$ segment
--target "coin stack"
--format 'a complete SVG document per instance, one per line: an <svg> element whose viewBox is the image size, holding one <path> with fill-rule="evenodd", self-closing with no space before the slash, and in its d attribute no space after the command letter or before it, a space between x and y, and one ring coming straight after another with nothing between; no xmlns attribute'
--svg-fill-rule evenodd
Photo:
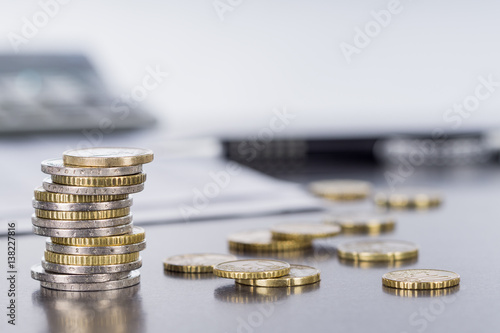
<svg viewBox="0 0 500 333"><path fill-rule="evenodd" d="M63 152L63 158L42 161L42 172L52 176L43 180L43 186L35 189L33 203L36 212L32 217L33 230L35 234L52 237L46 240L46 249L41 265L33 265L31 273L33 278L40 281L41 286L51 289L78 291L99 291L129 287L140 283L140 274L138 270L143 264L138 252L146 248L144 229L133 226L131 211L132 200L129 195L143 190L146 174L142 173L142 164L153 161L153 152L145 149L131 148L89 148Z"/></svg>

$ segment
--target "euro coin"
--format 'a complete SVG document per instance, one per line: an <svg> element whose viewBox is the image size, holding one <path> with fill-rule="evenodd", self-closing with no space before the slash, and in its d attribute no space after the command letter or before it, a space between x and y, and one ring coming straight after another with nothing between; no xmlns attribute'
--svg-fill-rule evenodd
<svg viewBox="0 0 500 333"><path fill-rule="evenodd" d="M418 253L418 248L416 244L404 241L384 240L369 240L367 241L361 241L351 242L339 245L337 249L338 256L342 259L356 260L361 261L385 261L404 260L417 257Z"/></svg>
<svg viewBox="0 0 500 333"><path fill-rule="evenodd" d="M127 272L122 272L107 274L99 274L77 275L68 274L52 273L45 270L40 264L34 265L31 269L31 274L32 278L39 281L57 283L88 283L103 282L122 279L127 277L131 273Z"/></svg>
<svg viewBox="0 0 500 333"><path fill-rule="evenodd" d="M148 149L134 148L97 147L97 148L78 149L74 150L68 150L63 153L63 161L65 165L72 166L95 167L121 167L145 164L151 162L154 156L152 151Z"/></svg>
<svg viewBox="0 0 500 333"><path fill-rule="evenodd" d="M144 241L136 244L132 244L119 246L104 246L92 247L72 246L56 244L52 243L49 239L46 242L46 250L52 252L65 254L84 255L100 255L123 254L137 252L144 250L146 247L146 242Z"/></svg>
<svg viewBox="0 0 500 333"><path fill-rule="evenodd" d="M65 274L106 274L122 272L128 272L139 268L142 266L142 262L141 258L135 261L127 263L121 264L112 265L90 266L69 265L53 263L46 261L42 258L42 266L46 271L51 272Z"/></svg>
<svg viewBox="0 0 500 333"><path fill-rule="evenodd" d="M108 219L92 220L60 220L46 219L38 218L34 213L31 219L34 226L45 228L64 229L89 229L104 228L130 224L133 218L131 214L121 217Z"/></svg>
<svg viewBox="0 0 500 333"><path fill-rule="evenodd" d="M128 199L128 194L108 195L86 195L66 194L62 193L50 192L46 191L43 187L37 187L34 192L34 196L35 200L46 202L61 203L92 203L114 201L119 200Z"/></svg>
<svg viewBox="0 0 500 333"><path fill-rule="evenodd" d="M41 164L41 168L42 172L47 174L54 175L69 176L92 177L120 176L137 174L142 172L142 165L138 165L123 167L105 167L107 168L99 167L94 168L90 167L73 167L65 166L62 159L50 159L44 160Z"/></svg>
<svg viewBox="0 0 500 333"><path fill-rule="evenodd" d="M283 252L294 251L309 248L312 246L311 241L295 240L279 240L273 239L272 234L269 230L252 230L235 233L230 235L228 237L229 246L232 251L241 252Z"/></svg>
<svg viewBox="0 0 500 333"><path fill-rule="evenodd" d="M324 238L333 237L339 234L341 229L338 225L319 224L297 223L290 223L288 224L278 224L271 227L271 231L273 238L280 240L292 240L311 241L317 238Z"/></svg>
<svg viewBox="0 0 500 333"><path fill-rule="evenodd" d="M129 233L133 230L133 225L131 222L130 224L101 228L72 229L45 228L42 227L32 226L32 230L35 234L43 236L54 237L63 237L67 238L80 237L103 237L121 235Z"/></svg>
<svg viewBox="0 0 500 333"><path fill-rule="evenodd" d="M247 259L245 260L239 260L220 263L214 266L213 272L216 276L233 279L254 279L275 278L287 275L290 271L290 265L287 263L282 261L265 259Z"/></svg>
<svg viewBox="0 0 500 333"><path fill-rule="evenodd" d="M226 254L213 254L208 253L204 254L190 254L178 255L167 258L164 262L164 269L170 271L188 273L209 273L213 272L213 267L217 264L223 262L236 260L237 258L235 256Z"/></svg>
<svg viewBox="0 0 500 333"><path fill-rule="evenodd" d="M47 210L62 211L82 211L111 210L123 208L131 207L133 203L133 199L132 198L128 199L118 200L106 202L84 203L55 203L53 202L39 201L33 198L32 203L33 207L37 209Z"/></svg>
<svg viewBox="0 0 500 333"><path fill-rule="evenodd" d="M126 186L142 184L146 181L146 174L142 173L132 175L118 176L96 177L65 176L57 175L52 175L52 182L59 184L72 186L95 187L111 187Z"/></svg>
<svg viewBox="0 0 500 333"><path fill-rule="evenodd" d="M45 282L43 281L40 283L42 287L50 289L58 290L73 291L101 291L131 287L140 283L140 273L137 271L132 271L128 277L121 279L112 281L89 283L63 283Z"/></svg>
<svg viewBox="0 0 500 333"><path fill-rule="evenodd" d="M126 208L115 209L111 210L89 211L56 211L39 209L35 209L35 215L40 218L60 220L85 220L102 219L106 219L127 216L130 212L130 208L126 207Z"/></svg>
<svg viewBox="0 0 500 333"><path fill-rule="evenodd" d="M402 289L409 289L426 290L446 288L455 286L460 283L460 278L459 274L449 271L433 269L409 269L407 270L403 270L390 272L383 275L382 280L383 285L387 287Z"/></svg>
<svg viewBox="0 0 500 333"><path fill-rule="evenodd" d="M252 286L263 287L290 287L299 286L316 283L316 282L320 281L320 271L314 267L299 265L295 265L290 265L290 270L289 274L281 277L268 279L251 279L247 280L239 279L235 281L238 283Z"/></svg>
<svg viewBox="0 0 500 333"><path fill-rule="evenodd" d="M380 206L384 206L394 208L418 208L422 209L439 206L442 202L442 196L438 193L432 190L418 189L400 189L402 190L393 191L379 192L375 194L374 199L375 203Z"/></svg>
<svg viewBox="0 0 500 333"><path fill-rule="evenodd" d="M89 255L71 255L56 253L48 251L45 251L44 257L45 261L53 263L65 265L86 266L100 266L122 264L131 262L135 261L139 259L139 254L138 252L126 254L104 255L97 256Z"/></svg>
<svg viewBox="0 0 500 333"><path fill-rule="evenodd" d="M372 234L376 234L393 230L395 226L395 218L389 215L373 213L353 213L351 214L347 214L335 216L331 216L326 219L324 223L339 225L341 228L343 233L350 234L361 234L365 233Z"/></svg>
<svg viewBox="0 0 500 333"><path fill-rule="evenodd" d="M133 227L133 231L131 233L122 235L105 237L93 237L71 238L64 238L52 237L52 243L57 244L75 246L119 246L139 243L145 240L145 232L143 228L137 227Z"/></svg>
<svg viewBox="0 0 500 333"><path fill-rule="evenodd" d="M57 184L53 182L51 178L45 178L42 184L43 188L47 191L51 192L55 192L63 194L82 195L88 196L90 195L94 196L95 195L123 195L136 193L141 192L144 188L144 184L140 184L127 186L101 187L96 187L74 186Z"/></svg>
<svg viewBox="0 0 500 333"><path fill-rule="evenodd" d="M369 182L357 180L323 180L321 181L316 181L309 184L309 190L314 194L331 200L346 201L363 199L370 195L371 191L371 185Z"/></svg>

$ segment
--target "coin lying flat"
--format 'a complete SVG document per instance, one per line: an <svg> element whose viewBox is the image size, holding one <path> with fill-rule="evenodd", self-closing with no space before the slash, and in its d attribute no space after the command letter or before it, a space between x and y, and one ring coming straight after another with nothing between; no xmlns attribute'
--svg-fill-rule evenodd
<svg viewBox="0 0 500 333"><path fill-rule="evenodd" d="M94 237L72 238L61 238L53 237L51 241L55 244L67 245L76 246L117 246L133 244L139 243L145 240L145 232L143 228L137 227L133 227L132 233L117 236L103 237Z"/></svg>
<svg viewBox="0 0 500 333"><path fill-rule="evenodd" d="M139 268L142 266L142 262L141 258L135 261L128 263L112 265L94 266L87 266L69 265L53 263L46 261L42 257L42 266L46 271L64 274L105 274L123 272L128 272Z"/></svg>
<svg viewBox="0 0 500 333"><path fill-rule="evenodd" d="M339 234L341 229L338 225L321 224L293 223L287 224L278 224L271 227L271 231L272 235L275 239L288 240L295 240L310 241L317 238L324 238L333 237Z"/></svg>
<svg viewBox="0 0 500 333"><path fill-rule="evenodd" d="M267 230L251 230L242 232L235 233L228 236L229 246L231 250L239 252L279 252L299 250L302 249L309 248L313 245L310 241L294 240L277 240L273 239L271 232Z"/></svg>
<svg viewBox="0 0 500 333"><path fill-rule="evenodd" d="M439 206L442 202L442 196L436 192L431 190L419 189L399 189L401 190L393 191L379 192L375 194L374 199L375 203L380 206L387 206L395 208L427 208Z"/></svg>
<svg viewBox="0 0 500 333"><path fill-rule="evenodd" d="M64 211L92 211L111 210L123 208L131 207L133 203L133 199L132 198L128 199L117 200L108 202L82 203L55 203L53 202L39 201L33 198L32 203L34 208L43 210Z"/></svg>
<svg viewBox="0 0 500 333"><path fill-rule="evenodd" d="M35 209L35 215L40 218L60 220L83 220L106 219L120 217L125 216L130 214L130 209L130 207L122 208L109 210L91 211L55 211L51 210Z"/></svg>
<svg viewBox="0 0 500 333"><path fill-rule="evenodd" d="M65 151L63 154L63 160L65 165L73 166L96 167L119 167L130 166L148 163L152 161L154 156L152 151L148 149L134 148L97 147L97 148L78 149Z"/></svg>
<svg viewBox="0 0 500 333"><path fill-rule="evenodd" d="M282 261L265 259L248 259L244 260L238 260L221 263L214 266L213 273L217 276L225 278L238 279L254 279L275 278L287 275L290 271L290 265L287 263Z"/></svg>
<svg viewBox="0 0 500 333"><path fill-rule="evenodd" d="M117 226L129 224L132 222L133 216L129 214L125 216L116 218L109 219L91 220L59 220L45 219L39 218L33 213L32 218L32 224L37 227L55 229L92 229L112 227Z"/></svg>
<svg viewBox="0 0 500 333"><path fill-rule="evenodd" d="M309 190L316 195L332 200L337 200L341 201L346 200L357 200L366 198L371 192L371 184L368 182L356 180L323 180L321 181L316 181L309 184Z"/></svg>
<svg viewBox="0 0 500 333"><path fill-rule="evenodd" d="M42 282L40 283L42 287L52 289L58 290L73 291L102 291L115 289L126 288L140 283L140 273L137 271L132 271L128 277L121 279L112 281L91 283L66 283Z"/></svg>
<svg viewBox="0 0 500 333"><path fill-rule="evenodd" d="M35 200L47 202L60 203L89 203L104 202L128 199L128 194L110 195L83 195L67 194L51 192L46 191L43 187L39 187L34 190L34 196Z"/></svg>
<svg viewBox="0 0 500 333"><path fill-rule="evenodd" d="M342 232L348 234L365 233L376 234L393 230L395 226L395 218L392 216L384 214L370 213L353 213L328 217L325 221L325 223L338 225L342 228Z"/></svg>
<svg viewBox="0 0 500 333"><path fill-rule="evenodd" d="M254 286L263 287L291 287L305 285L315 283L320 281L320 271L313 267L300 265L290 264L290 270L289 274L281 277L268 279L252 279L246 280L240 279L236 280L237 283Z"/></svg>
<svg viewBox="0 0 500 333"><path fill-rule="evenodd" d="M459 274L450 271L431 269L409 269L405 270L395 271L384 274L382 278L383 285L388 287L402 289L438 289L452 287L458 285L460 282L460 278Z"/></svg>
<svg viewBox="0 0 500 333"><path fill-rule="evenodd" d="M66 237L70 238L75 237L101 237L121 235L126 234L132 232L134 224L130 223L126 225L121 225L103 228L72 229L47 228L35 226L36 225L32 226L32 230L35 234L43 236L54 237Z"/></svg>
<svg viewBox="0 0 500 333"><path fill-rule="evenodd" d="M127 186L141 184L146 181L146 174L142 173L133 175L117 176L91 177L69 176L53 175L51 176L53 182L58 184L74 186L93 187L108 187Z"/></svg>
<svg viewBox="0 0 500 333"><path fill-rule="evenodd" d="M370 240L366 241L359 241L342 244L338 246L337 251L339 257L343 259L366 261L383 261L404 260L414 258L418 255L418 248L416 244L404 241L384 240Z"/></svg>
<svg viewBox="0 0 500 333"><path fill-rule="evenodd" d="M103 255L122 254L138 252L144 250L146 247L146 243L145 241L135 244L126 245L120 246L108 246L92 247L72 246L62 245L53 243L48 239L46 242L46 250L52 252L65 254L84 255Z"/></svg>
<svg viewBox="0 0 500 333"><path fill-rule="evenodd" d="M84 167L73 167L65 166L62 159L49 159L41 162L41 168L42 172L52 175L70 176L93 177L119 176L136 174L142 172L142 165L138 165L123 167L109 167L105 168L99 167L100 168Z"/></svg>
<svg viewBox="0 0 500 333"><path fill-rule="evenodd" d="M99 274L77 275L55 273L47 272L42 266L38 264L31 267L31 274L32 278L39 281L57 283L88 283L103 282L117 280L128 277L130 273L128 272L122 272L107 274Z"/></svg>
<svg viewBox="0 0 500 333"><path fill-rule="evenodd" d="M171 271L189 273L209 273L213 272L213 267L217 264L228 261L232 261L237 259L235 256L226 254L190 254L178 255L167 258L164 262L164 269Z"/></svg>
<svg viewBox="0 0 500 333"><path fill-rule="evenodd" d="M135 261L139 259L139 252L125 254L103 255L71 255L56 253L48 251L45 251L44 255L45 261L53 263L66 265L85 266L98 266L111 265L122 264L131 262Z"/></svg>
<svg viewBox="0 0 500 333"><path fill-rule="evenodd" d="M53 182L51 178L45 178L42 184L43 188L47 191L51 192L55 192L63 194L82 195L88 196L89 195L119 195L136 193L141 192L144 188L144 184L140 184L127 186L101 187L96 187L74 186L57 184Z"/></svg>

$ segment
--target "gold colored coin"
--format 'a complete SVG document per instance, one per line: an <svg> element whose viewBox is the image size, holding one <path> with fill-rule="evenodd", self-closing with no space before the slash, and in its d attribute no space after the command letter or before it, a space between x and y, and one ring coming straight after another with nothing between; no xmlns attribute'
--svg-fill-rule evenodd
<svg viewBox="0 0 500 333"><path fill-rule="evenodd" d="M267 230L251 230L249 231L240 232L229 235L228 240L230 249L237 252L283 252L294 251L312 247L311 241L291 240L277 240L273 239L271 232Z"/></svg>
<svg viewBox="0 0 500 333"><path fill-rule="evenodd" d="M460 283L460 278L459 274L450 271L431 269L409 269L405 270L395 271L387 273L382 276L382 282L384 286L393 288L404 289L421 289L426 290L446 288L455 286Z"/></svg>
<svg viewBox="0 0 500 333"><path fill-rule="evenodd" d="M399 289L383 286L383 290L385 293L401 297L410 298L416 298L421 297L425 298L434 297L440 297L454 294L460 290L460 286L459 285L447 288L427 290L407 289Z"/></svg>
<svg viewBox="0 0 500 333"><path fill-rule="evenodd" d="M188 273L209 273L213 272L213 267L217 264L223 262L236 260L237 258L235 256L226 254L186 254L184 255L180 255L174 256L167 258L164 262L164 269L170 271Z"/></svg>
<svg viewBox="0 0 500 333"><path fill-rule="evenodd" d="M314 267L299 265L290 264L290 270L289 274L281 277L269 279L253 279L247 280L239 279L235 281L241 284L253 286L264 287L290 287L299 286L316 283L316 282L320 281L320 271Z"/></svg>
<svg viewBox="0 0 500 333"><path fill-rule="evenodd" d="M35 199L39 201L59 203L91 203L100 202L115 201L119 200L128 199L129 196L126 194L112 195L77 195L57 193L53 192L49 192L43 189L43 187L39 187L34 190L34 195Z"/></svg>
<svg viewBox="0 0 500 333"><path fill-rule="evenodd" d="M52 211L39 209L35 209L35 213L37 217L46 219L57 220L93 220L114 218L126 216L130 213L130 207L125 207L127 208L122 208L110 210L92 211Z"/></svg>
<svg viewBox="0 0 500 333"><path fill-rule="evenodd" d="M152 161L154 156L152 151L148 149L134 148L108 148L102 147L100 148L93 148L70 150L63 152L63 158L64 164L70 166L97 167L119 167L136 165L148 163Z"/></svg>
<svg viewBox="0 0 500 333"><path fill-rule="evenodd" d="M44 259L48 262L64 265L87 266L96 266L113 265L129 263L135 261L139 259L139 252L130 253L126 254L102 255L72 255L56 253L48 251L45 251Z"/></svg>
<svg viewBox="0 0 500 333"><path fill-rule="evenodd" d="M341 229L338 225L321 224L293 223L287 224L281 224L275 225L271 227L271 231L273 238L280 240L288 240L311 241L317 238L324 238L333 237L339 234Z"/></svg>
<svg viewBox="0 0 500 333"><path fill-rule="evenodd" d="M310 191L316 195L332 200L339 201L343 201L358 200L366 198L371 192L371 184L368 182L356 180L324 180L320 181L316 181L309 184Z"/></svg>
<svg viewBox="0 0 500 333"><path fill-rule="evenodd" d="M287 263L282 261L266 259L246 259L244 260L237 260L220 263L214 266L213 272L216 276L233 279L256 279L275 278L287 275L290 271L290 265Z"/></svg>
<svg viewBox="0 0 500 333"><path fill-rule="evenodd" d="M51 239L53 243L62 245L77 246L89 246L93 247L108 246L118 246L134 244L139 243L145 240L145 230L139 227L134 227L132 233L123 235L102 237L96 237L92 238L88 237L84 238L60 238L52 237Z"/></svg>
<svg viewBox="0 0 500 333"><path fill-rule="evenodd" d="M146 181L146 174L142 173L138 173L140 174L121 176L97 177L64 176L60 175L52 175L52 181L58 184L74 186L95 187L107 187L126 186L142 184Z"/></svg>
<svg viewBox="0 0 500 333"><path fill-rule="evenodd" d="M338 225L342 228L342 232L348 234L360 234L365 233L372 234L376 234L393 230L395 226L395 219L393 216L373 213L355 213L328 217L325 221L325 223Z"/></svg>
<svg viewBox="0 0 500 333"><path fill-rule="evenodd" d="M385 192L379 192L374 195L374 200L377 205L395 208L413 208L422 209L439 206L442 202L442 196L438 193L431 190L407 189L403 189L392 192L389 191Z"/></svg>
<svg viewBox="0 0 500 333"><path fill-rule="evenodd" d="M367 241L359 241L342 244L338 246L337 251L339 257L345 259L363 261L385 261L404 260L417 257L418 253L418 248L416 244L404 241L384 240L371 240Z"/></svg>

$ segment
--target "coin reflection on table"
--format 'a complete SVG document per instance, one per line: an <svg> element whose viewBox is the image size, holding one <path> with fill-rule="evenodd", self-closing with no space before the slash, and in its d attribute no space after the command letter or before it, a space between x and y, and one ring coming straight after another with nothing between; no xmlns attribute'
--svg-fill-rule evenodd
<svg viewBox="0 0 500 333"><path fill-rule="evenodd" d="M55 333L63 332L80 333L92 333L96 332L119 333L137 332L142 330L144 326L142 312L142 304L138 292L141 286L138 285L128 288L105 291L93 292L78 292L62 291L47 289L42 287L31 295L34 303L43 308L47 317L48 326L48 331Z"/></svg>
<svg viewBox="0 0 500 333"><path fill-rule="evenodd" d="M400 289L382 286L384 293L402 297L414 298L421 297L437 297L446 296L454 294L460 290L460 285L456 285L458 286L447 288L428 290L416 290Z"/></svg>
<svg viewBox="0 0 500 333"><path fill-rule="evenodd" d="M314 291L319 289L320 283L294 287L272 288L249 286L235 283L230 285L223 286L218 288L213 292L216 299L225 302L238 304L261 303L267 303L280 301L291 295L299 295Z"/></svg>
<svg viewBox="0 0 500 333"><path fill-rule="evenodd" d="M215 279L217 278L214 274L210 273L190 273L176 272L164 270L164 275L175 279L196 280L206 280Z"/></svg>
<svg viewBox="0 0 500 333"><path fill-rule="evenodd" d="M360 268L364 269L379 268L397 268L409 266L416 263L419 259L417 257L409 259L394 261L383 262L383 261L376 262L364 261L358 261L339 258L339 262L343 265Z"/></svg>

